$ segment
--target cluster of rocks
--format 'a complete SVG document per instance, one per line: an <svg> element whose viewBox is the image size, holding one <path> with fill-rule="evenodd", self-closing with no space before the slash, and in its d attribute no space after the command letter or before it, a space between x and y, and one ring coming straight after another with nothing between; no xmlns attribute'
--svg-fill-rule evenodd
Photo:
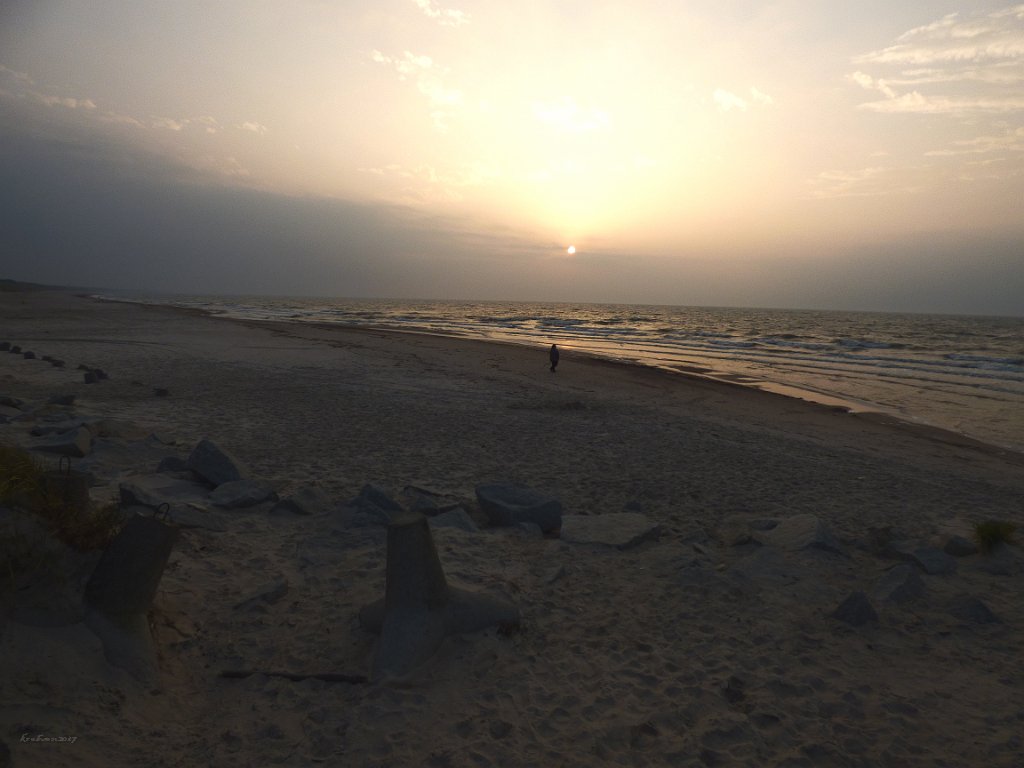
<svg viewBox="0 0 1024 768"><path fill-rule="evenodd" d="M928 579L945 577L942 593L957 592L957 585L948 583L958 572L960 559L971 558L972 568L993 574L1008 575L1024 571L1024 560L1015 548L1003 547L984 557L975 557L980 551L975 543L959 535L950 535L938 546L906 539L888 529L871 530L866 541L854 541L851 546L892 564L882 567L883 573L864 589L852 591L827 615L847 625L857 627L881 622L878 609L881 605L904 607L928 598L933 589ZM741 557L733 566L730 572L751 581L781 587L791 587L801 582L813 581L816 570L851 560L851 551L838 538L827 523L814 515L804 514L780 520L764 519L725 522L720 532L721 543L740 550ZM995 623L1000 621L979 596L961 593L945 600L945 612L959 621L975 624Z"/></svg>
<svg viewBox="0 0 1024 768"><path fill-rule="evenodd" d="M21 354L24 359L40 359L51 364L55 367L62 368L65 366L65 361L46 355L38 358L34 351L28 350L22 350L21 346L5 341L0 342L0 352L7 352L13 354Z"/></svg>

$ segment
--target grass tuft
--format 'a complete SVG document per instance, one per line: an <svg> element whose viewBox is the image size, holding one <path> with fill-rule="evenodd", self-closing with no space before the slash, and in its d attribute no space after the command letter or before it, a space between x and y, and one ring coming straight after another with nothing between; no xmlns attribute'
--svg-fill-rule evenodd
<svg viewBox="0 0 1024 768"><path fill-rule="evenodd" d="M981 550L987 553L992 551L997 545L1013 543L1013 535L1016 529L1015 525L1007 521L990 521L979 523L975 526L975 538Z"/></svg>

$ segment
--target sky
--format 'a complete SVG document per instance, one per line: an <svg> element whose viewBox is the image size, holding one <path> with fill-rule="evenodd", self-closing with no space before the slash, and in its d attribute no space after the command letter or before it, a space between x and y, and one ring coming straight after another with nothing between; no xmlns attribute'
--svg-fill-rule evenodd
<svg viewBox="0 0 1024 768"><path fill-rule="evenodd" d="M982 0L831 3L820 0L554 1L434 0L4 0L0 5L0 277L59 284L181 293L571 301L914 311L1024 315L1024 6Z"/></svg>

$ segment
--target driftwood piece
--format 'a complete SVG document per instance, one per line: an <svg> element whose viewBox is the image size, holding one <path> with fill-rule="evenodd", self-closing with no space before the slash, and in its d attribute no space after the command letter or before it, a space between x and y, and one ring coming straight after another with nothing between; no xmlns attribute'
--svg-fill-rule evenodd
<svg viewBox="0 0 1024 768"><path fill-rule="evenodd" d="M405 513L394 518L388 529L386 583L385 597L365 607L359 614L364 629L381 634L371 670L371 679L404 676L429 659L437 650L446 636L477 631L490 626L518 625L519 611L510 601L492 595L449 586L446 581L426 517L418 513Z"/></svg>

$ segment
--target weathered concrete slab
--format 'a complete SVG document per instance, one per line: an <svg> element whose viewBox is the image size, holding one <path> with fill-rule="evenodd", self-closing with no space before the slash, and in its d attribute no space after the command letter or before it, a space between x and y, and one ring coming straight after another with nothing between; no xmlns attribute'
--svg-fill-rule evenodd
<svg viewBox="0 0 1024 768"><path fill-rule="evenodd" d="M653 522L643 514L626 512L595 515L566 515L562 516L561 539L569 543L580 544L602 545L624 550L658 537L662 526Z"/></svg>

